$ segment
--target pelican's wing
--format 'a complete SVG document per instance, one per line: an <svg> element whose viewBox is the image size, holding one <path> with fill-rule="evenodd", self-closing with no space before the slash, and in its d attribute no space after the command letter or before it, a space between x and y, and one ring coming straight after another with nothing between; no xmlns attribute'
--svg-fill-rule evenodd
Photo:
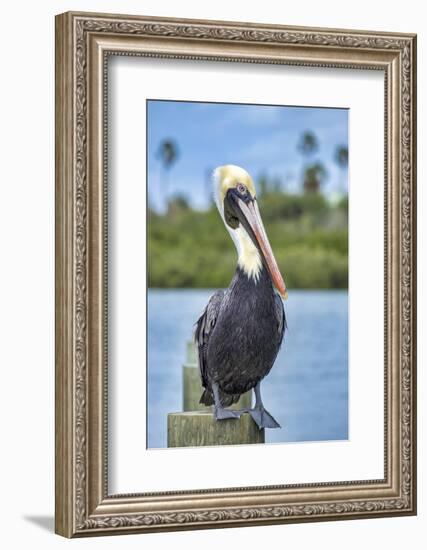
<svg viewBox="0 0 427 550"><path fill-rule="evenodd" d="M217 319L225 292L222 290L217 290L211 297L203 313L198 320L196 324L195 336L195 340L198 350L198 362L203 386L206 387L207 385L206 355L209 339Z"/></svg>
<svg viewBox="0 0 427 550"><path fill-rule="evenodd" d="M286 328L287 328L286 319L284 308L282 300L278 294L275 294L275 311L278 324L278 330L280 337L280 341L279 345L280 347Z"/></svg>

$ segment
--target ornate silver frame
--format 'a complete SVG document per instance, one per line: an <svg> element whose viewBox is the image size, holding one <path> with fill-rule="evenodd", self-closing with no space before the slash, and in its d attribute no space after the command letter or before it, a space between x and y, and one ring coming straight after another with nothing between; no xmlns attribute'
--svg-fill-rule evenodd
<svg viewBox="0 0 427 550"><path fill-rule="evenodd" d="M67 537L217 527L416 514L416 289L416 35L289 27L240 23L81 13L66 13L56 17L56 512L56 532ZM106 480L106 390L105 251L106 59L108 55L130 55L253 63L292 64L303 66L361 68L385 71L385 176L386 199L385 220L386 340L385 389L385 479L359 482L333 483L123 495L109 495Z"/></svg>

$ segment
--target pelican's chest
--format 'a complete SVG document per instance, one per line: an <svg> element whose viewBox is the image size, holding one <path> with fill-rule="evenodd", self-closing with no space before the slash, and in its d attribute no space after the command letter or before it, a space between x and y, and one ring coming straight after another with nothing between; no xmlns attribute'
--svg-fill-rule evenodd
<svg viewBox="0 0 427 550"><path fill-rule="evenodd" d="M268 274L262 269L258 281L247 277L239 268L224 298L211 341L217 351L221 356L227 354L232 356L235 360L239 357L253 360L261 350L266 353L270 350L274 357L277 352L277 344L279 340L278 324L274 291Z"/></svg>

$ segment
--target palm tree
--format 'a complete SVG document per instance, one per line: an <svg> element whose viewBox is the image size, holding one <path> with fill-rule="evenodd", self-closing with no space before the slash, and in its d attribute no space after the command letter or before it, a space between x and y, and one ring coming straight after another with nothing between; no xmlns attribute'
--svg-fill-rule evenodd
<svg viewBox="0 0 427 550"><path fill-rule="evenodd" d="M163 184L166 206L169 201L169 174L170 170L173 165L177 160L179 156L178 148L176 144L172 139L166 138L160 144L157 153L157 158L159 158L162 164L163 172Z"/></svg>
<svg viewBox="0 0 427 550"><path fill-rule="evenodd" d="M318 150L318 140L316 136L313 132L309 131L305 131L302 135L298 145L298 149L304 157L308 158L309 157Z"/></svg>
<svg viewBox="0 0 427 550"><path fill-rule="evenodd" d="M302 135L299 142L297 146L298 151L302 154L303 158L302 177L302 185L305 192L309 192L306 183L308 173L310 178L313 178L312 172L309 167L309 161L312 156L318 149L318 140L316 136L313 132L309 131L305 131ZM312 186L313 181L307 185Z"/></svg>
<svg viewBox="0 0 427 550"><path fill-rule="evenodd" d="M338 187L345 187L345 172L348 166L348 147L341 145L336 148L335 155L335 161L341 173L340 181ZM345 192L345 189L342 190Z"/></svg>
<svg viewBox="0 0 427 550"><path fill-rule="evenodd" d="M316 194L320 192L321 185L322 185L327 174L325 167L319 162L306 166L304 173L304 179L303 184L304 192L308 194Z"/></svg>

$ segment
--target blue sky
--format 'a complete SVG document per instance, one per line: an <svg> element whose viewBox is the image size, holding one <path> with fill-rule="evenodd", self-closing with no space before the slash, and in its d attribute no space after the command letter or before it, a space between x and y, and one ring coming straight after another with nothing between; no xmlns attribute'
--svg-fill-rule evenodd
<svg viewBox="0 0 427 550"><path fill-rule="evenodd" d="M225 164L236 164L246 169L256 181L261 174L283 181L283 188L290 192L299 192L304 159L297 148L302 132L313 131L318 138L319 148L310 161L322 161L328 173L324 188L325 193L331 194L338 190L347 191L347 173L340 172L334 160L336 146L348 146L348 111L343 109L184 102L149 100L147 104L148 170L148 184L150 205L158 210L164 209L166 195L185 195L194 208L206 208L211 194L210 174L215 167ZM158 153L160 143L165 139L172 139L178 146L179 156L166 178L167 192L165 188L165 179Z"/></svg>

